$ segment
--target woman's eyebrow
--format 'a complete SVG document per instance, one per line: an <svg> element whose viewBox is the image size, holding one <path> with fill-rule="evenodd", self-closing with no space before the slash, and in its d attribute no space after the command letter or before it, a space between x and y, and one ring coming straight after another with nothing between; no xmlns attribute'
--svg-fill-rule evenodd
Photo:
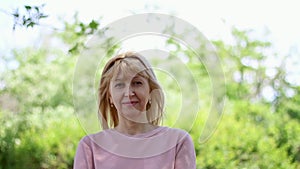
<svg viewBox="0 0 300 169"><path fill-rule="evenodd" d="M136 75L132 78L135 79L142 78L142 76L138 75Z"/></svg>
<svg viewBox="0 0 300 169"><path fill-rule="evenodd" d="M145 80L147 79L142 76L138 75L136 76L131 80Z"/></svg>
<svg viewBox="0 0 300 169"><path fill-rule="evenodd" d="M122 81L122 79L121 78L117 78L112 81Z"/></svg>

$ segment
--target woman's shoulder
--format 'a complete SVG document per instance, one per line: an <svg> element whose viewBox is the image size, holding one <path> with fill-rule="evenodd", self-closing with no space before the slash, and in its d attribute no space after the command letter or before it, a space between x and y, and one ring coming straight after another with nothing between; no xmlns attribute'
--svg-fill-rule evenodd
<svg viewBox="0 0 300 169"><path fill-rule="evenodd" d="M189 136L189 134L186 130L178 128L164 127L166 129L164 131L168 132L170 135L174 135L180 137L184 137Z"/></svg>
<svg viewBox="0 0 300 169"><path fill-rule="evenodd" d="M188 133L186 130L178 128L164 127L171 132L184 135L187 135Z"/></svg>
<svg viewBox="0 0 300 169"><path fill-rule="evenodd" d="M85 144L90 145L95 143L95 139L99 138L103 138L108 136L109 132L110 131L107 131L111 129L106 129L108 130L103 130L96 133L88 134L82 137L80 141L80 143L84 143Z"/></svg>

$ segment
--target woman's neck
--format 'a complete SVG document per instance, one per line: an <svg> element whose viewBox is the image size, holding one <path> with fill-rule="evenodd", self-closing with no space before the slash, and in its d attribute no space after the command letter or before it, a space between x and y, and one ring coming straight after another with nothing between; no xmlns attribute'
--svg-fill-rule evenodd
<svg viewBox="0 0 300 169"><path fill-rule="evenodd" d="M124 121L120 120L118 125L114 129L121 133L129 135L134 135L143 133L148 132L158 127L148 123L138 123L130 121Z"/></svg>

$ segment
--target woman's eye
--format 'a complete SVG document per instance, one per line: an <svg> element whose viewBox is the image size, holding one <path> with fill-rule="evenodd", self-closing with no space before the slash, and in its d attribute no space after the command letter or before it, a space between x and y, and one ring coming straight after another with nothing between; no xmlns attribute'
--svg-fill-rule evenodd
<svg viewBox="0 0 300 169"><path fill-rule="evenodd" d="M133 84L135 85L139 85L137 86L144 84L140 81L134 81Z"/></svg>
<svg viewBox="0 0 300 169"><path fill-rule="evenodd" d="M113 86L116 88L120 88L124 86L124 83L117 83Z"/></svg>

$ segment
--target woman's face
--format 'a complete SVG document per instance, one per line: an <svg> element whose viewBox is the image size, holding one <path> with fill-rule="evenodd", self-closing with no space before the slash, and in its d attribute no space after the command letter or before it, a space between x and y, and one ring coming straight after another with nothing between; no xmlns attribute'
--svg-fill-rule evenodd
<svg viewBox="0 0 300 169"><path fill-rule="evenodd" d="M150 87L147 79L139 75L134 73L130 73L126 74L119 72L117 76L110 82L110 102L114 105L118 112L119 116L125 117L129 120L139 122L143 121L146 116L146 106L150 98Z"/></svg>

